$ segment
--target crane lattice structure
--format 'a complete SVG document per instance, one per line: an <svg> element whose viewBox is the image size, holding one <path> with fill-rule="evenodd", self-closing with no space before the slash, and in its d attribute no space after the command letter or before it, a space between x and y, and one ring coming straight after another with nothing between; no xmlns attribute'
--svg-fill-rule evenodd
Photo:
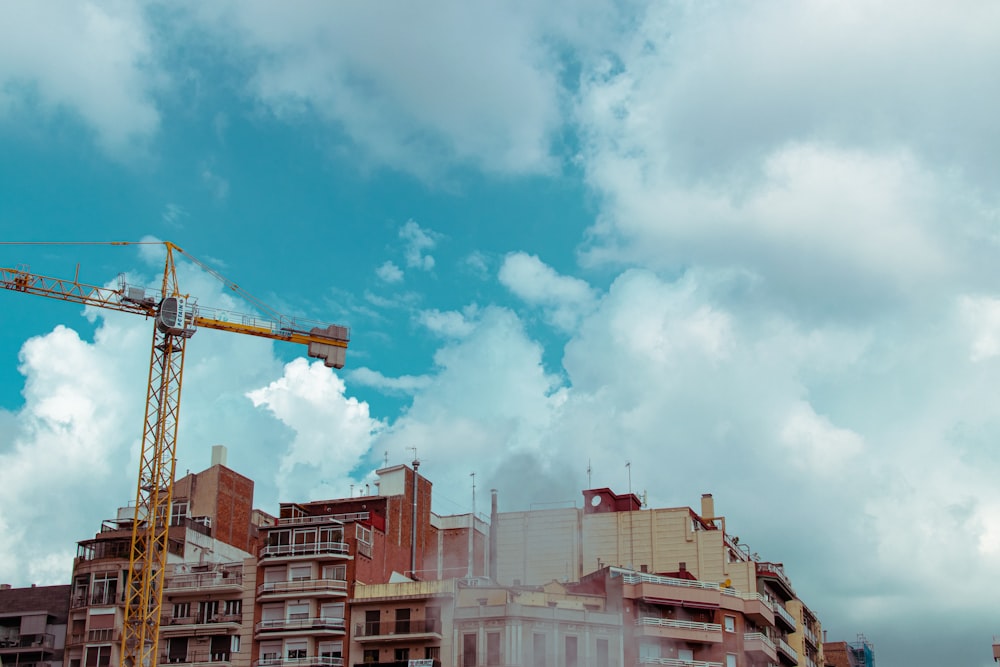
<svg viewBox="0 0 1000 667"><path fill-rule="evenodd" d="M324 359L325 366L342 369L350 331L344 326L317 323L278 315L236 286L171 242L156 242L165 246L166 256L160 291L128 285L120 275L117 287L101 287L66 279L52 278L31 273L26 266L0 269L0 287L17 292L38 295L100 308L141 315L154 320L141 453L126 589L124 626L121 641L121 667L155 667L156 662L176 457L177 433L186 343L199 327L305 344L311 357ZM179 290L174 253L181 254L217 278L228 287L272 314L274 318L200 307L193 298ZM108 245L132 245L151 242L113 242Z"/></svg>

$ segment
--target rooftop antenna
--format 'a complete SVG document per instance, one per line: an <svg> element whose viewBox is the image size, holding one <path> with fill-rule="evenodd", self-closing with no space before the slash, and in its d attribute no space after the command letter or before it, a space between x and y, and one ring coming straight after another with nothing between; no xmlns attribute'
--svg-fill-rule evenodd
<svg viewBox="0 0 1000 667"><path fill-rule="evenodd" d="M592 470L591 461L592 460L588 459L587 473L588 479L588 489L592 489Z"/></svg>
<svg viewBox="0 0 1000 667"><path fill-rule="evenodd" d="M412 462L413 466L412 505L411 530L411 576L416 576L417 529L418 503L418 470L420 463L417 453L417 447L409 447L413 452L414 457Z"/></svg>
<svg viewBox="0 0 1000 667"><path fill-rule="evenodd" d="M385 451L384 452L384 467L388 467L389 454L387 450Z"/></svg>
<svg viewBox="0 0 1000 667"><path fill-rule="evenodd" d="M630 506L629 513L629 539L630 543L629 566L629 570L634 570L634 537L632 523L632 517L633 511ZM626 465L628 480L629 503L631 506L632 496L631 469L631 463L629 460Z"/></svg>
<svg viewBox="0 0 1000 667"><path fill-rule="evenodd" d="M472 578L474 573L473 569L474 555L473 557L474 547L475 513L476 509L475 488L476 490L475 479L476 472L471 472L470 476L472 479L472 511L470 515L470 520L468 546L468 578Z"/></svg>

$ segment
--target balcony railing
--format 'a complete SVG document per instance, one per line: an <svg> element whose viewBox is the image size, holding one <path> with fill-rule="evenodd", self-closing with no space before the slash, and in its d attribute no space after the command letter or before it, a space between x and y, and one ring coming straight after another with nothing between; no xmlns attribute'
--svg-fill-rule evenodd
<svg viewBox="0 0 1000 667"><path fill-rule="evenodd" d="M161 621L161 626L195 625L214 624L230 624L234 623L238 624L242 624L242 614L216 614L211 616L193 615L177 617L173 616L164 616Z"/></svg>
<svg viewBox="0 0 1000 667"><path fill-rule="evenodd" d="M640 617L637 621L637 625L644 626L654 626L711 632L721 632L722 628L721 624L699 622L651 617Z"/></svg>
<svg viewBox="0 0 1000 667"><path fill-rule="evenodd" d="M186 665L193 667L199 667L203 665L213 665L217 667L223 667L232 661L232 654L228 651L215 652L205 651L191 651L183 655L171 655L167 653L161 653L159 657L159 664Z"/></svg>
<svg viewBox="0 0 1000 667"><path fill-rule="evenodd" d="M392 621L364 623L355 624L354 636L359 638L394 635L421 634L441 634L441 623L439 619L413 619L408 621Z"/></svg>
<svg viewBox="0 0 1000 667"><path fill-rule="evenodd" d="M346 593L348 583L344 580L330 579L311 579L295 581L267 582L260 584L257 589L257 595L279 594L309 592L324 592L329 591Z"/></svg>
<svg viewBox="0 0 1000 667"><path fill-rule="evenodd" d="M672 658L660 658L648 657L640 657L639 664L644 664L665 665L669 667L723 667L723 664L718 662L698 661L693 660L691 661Z"/></svg>
<svg viewBox="0 0 1000 667"><path fill-rule="evenodd" d="M789 645L784 640L777 638L775 643L779 652L783 653L787 657L797 664L798 662L798 653Z"/></svg>
<svg viewBox="0 0 1000 667"><path fill-rule="evenodd" d="M265 620L258 622L255 627L255 632L311 630L324 630L345 631L345 620L341 618L321 617L308 617L306 618L289 618Z"/></svg>
<svg viewBox="0 0 1000 667"><path fill-rule="evenodd" d="M208 589L212 588L241 586L243 579L242 572L230 570L220 571L215 571L167 575L165 579L164 590L173 590Z"/></svg>
<svg viewBox="0 0 1000 667"><path fill-rule="evenodd" d="M314 516L286 517L277 519L276 526L299 525L315 523L342 523L352 521L367 521L370 517L370 512L358 512L356 513L350 513Z"/></svg>
<svg viewBox="0 0 1000 667"><path fill-rule="evenodd" d="M343 658L330 656L309 656L300 658L263 658L258 660L253 663L253 667L343 667Z"/></svg>
<svg viewBox="0 0 1000 667"><path fill-rule="evenodd" d="M783 565L779 563L761 562L756 562L756 572L758 576L773 577L786 587L789 593L794 594L794 590L790 581L784 572Z"/></svg>
<svg viewBox="0 0 1000 667"><path fill-rule="evenodd" d="M798 627L795 619L778 601L771 601L770 605L775 614L784 620L793 630Z"/></svg>
<svg viewBox="0 0 1000 667"><path fill-rule="evenodd" d="M98 629L92 629L87 632L87 641L92 643L107 642L116 642L120 637L118 630L114 628L102 628Z"/></svg>
<svg viewBox="0 0 1000 667"><path fill-rule="evenodd" d="M271 545L263 547L260 552L260 558L297 556L336 555L349 555L350 551L348 544L341 542L320 542L316 543L281 545Z"/></svg>
<svg viewBox="0 0 1000 667"><path fill-rule="evenodd" d="M775 644L765 635L762 633L757 632L753 633L744 633L744 642L759 641L772 650L776 650Z"/></svg>
<svg viewBox="0 0 1000 667"><path fill-rule="evenodd" d="M38 633L36 634L25 634L14 636L10 636L0 640L0 648L8 649L15 648L20 649L25 648L39 650L51 650L54 646L54 636L51 634Z"/></svg>

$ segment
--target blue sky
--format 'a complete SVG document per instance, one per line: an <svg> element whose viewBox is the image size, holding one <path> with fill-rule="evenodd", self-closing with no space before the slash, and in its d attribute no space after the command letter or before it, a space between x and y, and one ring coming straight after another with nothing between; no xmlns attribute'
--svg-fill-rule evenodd
<svg viewBox="0 0 1000 667"><path fill-rule="evenodd" d="M212 444L227 444L230 466L256 479L258 505L346 494L370 482L376 467L421 457L441 514L471 509L470 471L480 490L498 488L502 510L580 499L592 465L592 484L624 491L629 479L656 506L697 505L701 493L712 492L729 528L764 559L779 561L834 640L867 633L882 665L990 665L989 643L1000 628L991 583L1000 575L1000 502L995 389L1000 353L997 123L1000 11L994 3L881 2L642 3L638 2L425 3L418 6L320 3L0 3L0 219L4 242L169 239L278 310L352 327L348 365L338 373L306 362L295 347L201 330L188 348L178 469L203 469ZM150 331L139 317L82 310L64 302L7 294L0 348L0 580L18 584L66 582L75 545L132 497ZM107 284L124 271L133 282L156 285L163 260L154 246L0 245L2 267L26 263L39 273ZM184 263L181 286L206 305L249 310L205 274Z"/></svg>

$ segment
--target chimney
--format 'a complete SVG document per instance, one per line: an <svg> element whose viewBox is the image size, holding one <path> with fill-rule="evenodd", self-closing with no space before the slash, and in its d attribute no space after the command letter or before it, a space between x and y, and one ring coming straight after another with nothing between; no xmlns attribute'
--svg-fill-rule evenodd
<svg viewBox="0 0 1000 667"><path fill-rule="evenodd" d="M702 494L701 501L701 515L702 519L708 520L715 518L714 503L713 497L711 493Z"/></svg>
<svg viewBox="0 0 1000 667"><path fill-rule="evenodd" d="M498 512L498 491L494 487L491 491L491 510L489 534L489 576L492 582L497 582L497 534Z"/></svg>
<svg viewBox="0 0 1000 667"><path fill-rule="evenodd" d="M213 445L211 453L211 466L220 465L226 466L227 462L227 449L225 445Z"/></svg>

